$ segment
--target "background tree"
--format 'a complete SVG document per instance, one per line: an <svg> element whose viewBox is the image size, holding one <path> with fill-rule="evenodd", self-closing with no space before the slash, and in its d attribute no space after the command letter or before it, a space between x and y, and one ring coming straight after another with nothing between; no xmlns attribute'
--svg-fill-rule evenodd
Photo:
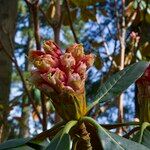
<svg viewBox="0 0 150 150"><path fill-rule="evenodd" d="M0 3L0 21L1 19L0 28L0 51L1 49L0 56L0 71L1 69L0 78L0 92L1 90L0 99L1 110L0 117L0 128L1 136L0 138L1 142L7 139L7 138L9 134L9 126L8 121L7 119L10 111L9 108L9 97L11 85L12 64L12 62L9 57L9 56L14 55L14 49L12 45L14 40L15 31L15 27L17 12L17 2L16 0L12 1L7 1L1 0Z"/></svg>

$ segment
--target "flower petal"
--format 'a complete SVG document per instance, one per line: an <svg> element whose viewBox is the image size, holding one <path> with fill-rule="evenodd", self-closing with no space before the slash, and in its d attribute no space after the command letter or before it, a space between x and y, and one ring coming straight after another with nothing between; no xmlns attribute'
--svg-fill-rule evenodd
<svg viewBox="0 0 150 150"><path fill-rule="evenodd" d="M35 61L33 60L39 57L40 56L44 55L45 53L41 51L36 51L32 50L30 51L29 52L28 57L31 62Z"/></svg>
<svg viewBox="0 0 150 150"><path fill-rule="evenodd" d="M87 54L89 55L85 55L82 59L81 61L85 63L87 66L87 68L91 67L93 65L95 56L92 54Z"/></svg>
<svg viewBox="0 0 150 150"><path fill-rule="evenodd" d="M64 65L66 68L70 68L75 65L75 60L71 53L65 53L64 55L60 56L60 60L63 67Z"/></svg>
<svg viewBox="0 0 150 150"><path fill-rule="evenodd" d="M77 73L75 73L71 74L70 72L68 80L68 84L67 85L73 88L74 91L81 91L79 92L83 91L84 83L85 81L81 79L80 75Z"/></svg>
<svg viewBox="0 0 150 150"><path fill-rule="evenodd" d="M75 42L75 44L66 49L67 54L68 53L71 53L73 57L77 60L78 60L82 57L84 56L84 50L82 44L76 44Z"/></svg>
<svg viewBox="0 0 150 150"><path fill-rule="evenodd" d="M60 48L56 45L57 44L50 40L45 42L44 42L43 46L44 50L47 54L50 54L55 57L59 57L61 55L61 51Z"/></svg>
<svg viewBox="0 0 150 150"><path fill-rule="evenodd" d="M87 78L86 77L86 73L87 67L85 63L81 62L79 62L77 66L76 71L81 77L83 79Z"/></svg>

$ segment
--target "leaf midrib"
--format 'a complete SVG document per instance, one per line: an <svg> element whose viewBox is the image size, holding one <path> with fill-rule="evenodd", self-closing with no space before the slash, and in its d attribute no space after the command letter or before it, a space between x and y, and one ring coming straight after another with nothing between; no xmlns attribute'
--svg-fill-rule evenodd
<svg viewBox="0 0 150 150"><path fill-rule="evenodd" d="M100 97L95 100L92 104L93 105L89 106L88 111L95 105L99 102L97 101L101 101L99 100L101 99L106 95L107 95L108 92L113 88L116 83L120 81L120 80L126 73L128 71L131 69L133 69L131 68L137 64L133 64L130 68L129 66L129 69L126 70L122 75L122 77L120 74L120 78L117 80L115 80L117 81L113 83L115 84L111 84L109 89ZM99 90L98 91L99 93Z"/></svg>

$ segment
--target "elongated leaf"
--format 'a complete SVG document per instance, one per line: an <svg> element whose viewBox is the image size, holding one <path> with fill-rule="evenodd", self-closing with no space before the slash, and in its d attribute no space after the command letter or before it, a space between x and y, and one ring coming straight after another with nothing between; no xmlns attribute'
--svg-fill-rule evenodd
<svg viewBox="0 0 150 150"><path fill-rule="evenodd" d="M110 77L110 79L103 84L99 89L93 103L90 106L89 104L88 110L89 110L94 106L100 102L104 102L106 101L114 98L120 94L126 89L140 77L148 66L149 64L148 62L140 61L142 62L135 63L129 66L122 70Z"/></svg>
<svg viewBox="0 0 150 150"><path fill-rule="evenodd" d="M132 140L140 143L144 145L150 149L150 130L147 129L147 127L150 127L150 123L146 122L144 123L143 123L140 131L134 136Z"/></svg>
<svg viewBox="0 0 150 150"><path fill-rule="evenodd" d="M55 139L51 141L51 142L46 149L47 150L62 150L62 149L66 150L70 150L70 143L71 143L69 134L65 134L67 133L63 134L63 136L59 135L60 136L56 136L56 138L53 138Z"/></svg>
<svg viewBox="0 0 150 150"><path fill-rule="evenodd" d="M149 148L150 150L150 131L147 129L145 129L143 133L142 138L141 144ZM138 142L139 142L140 136L140 132L138 132L133 138L132 140Z"/></svg>
<svg viewBox="0 0 150 150"><path fill-rule="evenodd" d="M34 142L39 142L43 141L47 138L52 138L60 129L65 123L66 122L62 121L56 124L50 129L43 132L42 132L36 136L31 140Z"/></svg>
<svg viewBox="0 0 150 150"><path fill-rule="evenodd" d="M143 138L144 130L148 127L150 126L150 123L146 122L144 122L141 127L140 136L139 143L141 143Z"/></svg>
<svg viewBox="0 0 150 150"><path fill-rule="evenodd" d="M83 117L82 120L87 122L87 121L94 126L97 130L99 137L99 139L101 143L104 150L148 150L148 148L143 145L140 144L124 138L120 136L110 132L109 131L105 129L96 122L93 118L87 117Z"/></svg>
<svg viewBox="0 0 150 150"><path fill-rule="evenodd" d="M15 139L4 142L5 143L0 144L0 150L10 149L13 148L18 147L24 145L29 141L31 140L31 138L27 138L25 139Z"/></svg>
<svg viewBox="0 0 150 150"><path fill-rule="evenodd" d="M140 144L124 138L120 136L110 132L101 127L100 129L99 127L99 136L104 150L111 150L109 149L118 150L149 150L148 148L143 145Z"/></svg>
<svg viewBox="0 0 150 150"><path fill-rule="evenodd" d="M18 146L20 147L12 148L11 149L9 148L8 150L36 150L28 146Z"/></svg>
<svg viewBox="0 0 150 150"><path fill-rule="evenodd" d="M67 123L64 128L60 131L59 132L50 143L46 149L47 150L70 150L70 146L71 142L69 134L68 134L71 128L76 125L77 121L71 121Z"/></svg>
<svg viewBox="0 0 150 150"><path fill-rule="evenodd" d="M58 129L59 132L59 128L65 123L63 122L61 122L57 124L49 130L43 132L36 136L37 137L31 138L19 139L15 139L4 142L5 143L0 144L0 150L11 149L17 150L18 149L28 149L26 150L35 149L40 150L45 148L46 146L47 148L48 142L46 140L47 137L50 137L48 136L53 134L50 132L52 132Z"/></svg>
<svg viewBox="0 0 150 150"><path fill-rule="evenodd" d="M43 141L39 142L38 140L38 143L34 142L30 142L26 143L26 145L34 149L38 150L42 150L46 148L48 146L49 142L45 140L46 141L41 142Z"/></svg>

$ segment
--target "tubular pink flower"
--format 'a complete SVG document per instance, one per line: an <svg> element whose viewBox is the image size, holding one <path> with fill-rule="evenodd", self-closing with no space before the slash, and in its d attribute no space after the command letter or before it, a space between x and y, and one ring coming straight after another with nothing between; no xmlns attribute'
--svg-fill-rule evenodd
<svg viewBox="0 0 150 150"><path fill-rule="evenodd" d="M68 79L68 85L73 88L71 89L75 89L73 90L75 91L82 90L83 93L83 90L82 89L84 88L81 83L82 83L82 81L80 75L77 73L75 73L71 74L70 72ZM81 91L80 91L80 92L81 92Z"/></svg>
<svg viewBox="0 0 150 150"><path fill-rule="evenodd" d="M67 49L65 54L61 54L60 50L56 44L54 42L50 41L46 41L43 46L45 51L46 52L35 51L31 51L29 54L29 58L30 60L34 65L41 73L40 75L44 81L59 89L60 88L56 87L57 84L61 85L62 91L71 89L71 91L78 92L84 91L84 84L86 77L86 70L93 64L94 60L94 55L90 54L86 56L83 52L83 48L81 44L75 44Z"/></svg>
<svg viewBox="0 0 150 150"><path fill-rule="evenodd" d="M93 64L94 60L94 55L91 54L85 55L81 44L75 44L66 49L66 53L61 53L61 51L59 47L53 42L49 40L49 41L44 42L43 47L44 51L43 52L39 51L31 51L29 54L29 59L33 64L36 68L36 70L31 72L31 80L35 86L44 92L49 96L50 96L55 107L57 111L64 120L78 119L83 116L85 115L86 111L85 90L86 70ZM64 109L66 105L68 110Z"/></svg>
<svg viewBox="0 0 150 150"><path fill-rule="evenodd" d="M56 45L57 44L50 40L45 42L44 41L43 48L46 53L51 55L55 57L59 57L61 55L61 51L60 48Z"/></svg>
<svg viewBox="0 0 150 150"><path fill-rule="evenodd" d="M52 58L52 56L48 54L41 56L36 59L35 60L33 63L35 67L36 67L41 70L47 71L51 68L49 67L57 67L58 66L58 62L57 58Z"/></svg>
<svg viewBox="0 0 150 150"><path fill-rule="evenodd" d="M30 61L33 62L35 58L36 58L45 54L44 52L40 51L31 50L29 53L29 57L28 55Z"/></svg>
<svg viewBox="0 0 150 150"><path fill-rule="evenodd" d="M76 72L80 75L81 79L85 79L86 78L86 74L85 73L87 69L87 65L84 63L83 62L79 62L76 69Z"/></svg>
<svg viewBox="0 0 150 150"><path fill-rule="evenodd" d="M80 60L85 63L87 67L88 68L92 66L94 62L94 55L93 54L90 54L86 55Z"/></svg>
<svg viewBox="0 0 150 150"><path fill-rule="evenodd" d="M58 84L58 87L60 83L64 83L65 81L65 73L58 68L56 68L55 72L48 72L44 74L41 75L42 78L48 83L54 85L52 86L57 86Z"/></svg>
<svg viewBox="0 0 150 150"><path fill-rule="evenodd" d="M63 67L64 65L66 68L70 68L75 65L75 59L72 55L71 53L65 53L64 55L60 56L60 60Z"/></svg>
<svg viewBox="0 0 150 150"><path fill-rule="evenodd" d="M54 57L49 54L45 54L44 52L40 53L38 52L40 51L31 51L29 55L29 60L31 60L31 61L37 69L38 69L44 72L47 71L52 67L57 67L58 65L58 59ZM35 53L37 52L37 54Z"/></svg>
<svg viewBox="0 0 150 150"><path fill-rule="evenodd" d="M75 42L75 44L66 49L67 54L68 53L71 53L73 57L77 60L78 60L82 59L80 58L84 56L84 50L82 44L76 44Z"/></svg>

